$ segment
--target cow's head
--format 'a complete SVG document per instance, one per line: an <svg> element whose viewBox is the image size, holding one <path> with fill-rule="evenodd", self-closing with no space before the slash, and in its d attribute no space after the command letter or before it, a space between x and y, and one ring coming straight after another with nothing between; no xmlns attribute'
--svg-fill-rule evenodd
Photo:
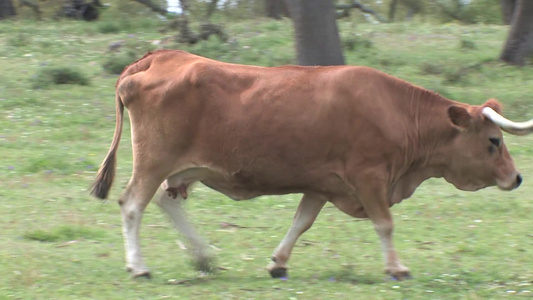
<svg viewBox="0 0 533 300"><path fill-rule="evenodd" d="M501 116L501 105L495 100L491 99L481 106L452 106L448 108L448 115L452 124L458 131L452 146L454 152L450 155L449 166L443 177L459 189L472 191L495 185L504 190L511 190L516 188L522 183L522 178L515 165L504 143L501 129L512 134L525 134L533 131L533 122L516 123L508 120Z"/></svg>

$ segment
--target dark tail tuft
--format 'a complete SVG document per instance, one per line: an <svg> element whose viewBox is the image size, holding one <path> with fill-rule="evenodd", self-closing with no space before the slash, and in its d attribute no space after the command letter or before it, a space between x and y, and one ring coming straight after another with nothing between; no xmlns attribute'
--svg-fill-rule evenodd
<svg viewBox="0 0 533 300"><path fill-rule="evenodd" d="M115 153L110 154L112 155L108 155L102 164L97 175L94 183L92 184L90 194L100 199L107 199L109 191L112 185L115 175L116 162L116 158Z"/></svg>
<svg viewBox="0 0 533 300"><path fill-rule="evenodd" d="M108 153L98 171L95 181L91 187L91 195L101 199L106 199L111 188L115 176L116 162L116 155L122 131L123 117L124 106L117 92L116 97L116 125L112 143Z"/></svg>

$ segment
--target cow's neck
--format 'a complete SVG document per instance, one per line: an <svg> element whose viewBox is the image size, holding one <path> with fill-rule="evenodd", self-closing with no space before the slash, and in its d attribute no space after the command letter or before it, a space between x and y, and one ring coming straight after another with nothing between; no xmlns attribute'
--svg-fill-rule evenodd
<svg viewBox="0 0 533 300"><path fill-rule="evenodd" d="M419 185L427 179L435 177L439 178L444 176L448 167L454 139L458 135L458 130L452 126L448 116L448 108L453 105L466 105L453 101L449 100L433 92L417 87L411 87L415 90L408 91L410 96L406 101L410 102L403 106L412 108L406 113L410 119L414 122L413 127L415 130L415 142L410 143L412 148L409 151L409 160L407 168L399 182L397 197L404 199L410 196Z"/></svg>

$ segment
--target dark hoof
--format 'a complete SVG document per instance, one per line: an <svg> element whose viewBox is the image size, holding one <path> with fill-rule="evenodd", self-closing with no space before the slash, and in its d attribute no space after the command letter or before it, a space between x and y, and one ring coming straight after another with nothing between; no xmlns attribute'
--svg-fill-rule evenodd
<svg viewBox="0 0 533 300"><path fill-rule="evenodd" d="M132 273L132 278L140 278L142 277L147 279L151 279L152 277L151 278L151 273L148 271L142 271L144 272Z"/></svg>
<svg viewBox="0 0 533 300"><path fill-rule="evenodd" d="M406 274L397 274L393 275L389 274L389 280L396 281L400 281L413 279L413 277L408 273Z"/></svg>
<svg viewBox="0 0 533 300"><path fill-rule="evenodd" d="M193 263L194 269L200 272L205 273L214 273L216 270L215 266L216 264L214 259L210 257L204 257L193 260Z"/></svg>
<svg viewBox="0 0 533 300"><path fill-rule="evenodd" d="M287 268L275 268L277 269L270 270L270 274L272 278L288 278L288 275Z"/></svg>

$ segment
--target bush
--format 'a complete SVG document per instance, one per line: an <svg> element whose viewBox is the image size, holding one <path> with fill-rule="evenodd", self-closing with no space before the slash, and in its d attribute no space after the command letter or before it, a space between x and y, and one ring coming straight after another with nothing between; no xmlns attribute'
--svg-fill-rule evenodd
<svg viewBox="0 0 533 300"><path fill-rule="evenodd" d="M476 43L470 40L462 39L461 38L460 45L460 49L465 50L470 50L477 49Z"/></svg>
<svg viewBox="0 0 533 300"><path fill-rule="evenodd" d="M117 33L121 30L120 29L119 25L113 22L106 21L99 24L98 24L97 28L99 33L106 34L113 33Z"/></svg>
<svg viewBox="0 0 533 300"><path fill-rule="evenodd" d="M89 85L90 81L89 78L78 69L74 67L66 66L45 66L38 71L36 75L31 78L33 88L38 89L48 88L50 85L69 84L85 85Z"/></svg>
<svg viewBox="0 0 533 300"><path fill-rule="evenodd" d="M421 69L422 74L431 75L437 75L442 73L443 72L443 68L442 65L435 63L431 62L427 62L422 64Z"/></svg>
<svg viewBox="0 0 533 300"><path fill-rule="evenodd" d="M360 50L365 51L375 48L372 40L364 37L358 36L348 36L350 37L343 38L342 41L342 47L347 51L356 51Z"/></svg>
<svg viewBox="0 0 533 300"><path fill-rule="evenodd" d="M30 44L31 40L31 36L30 38L27 34L19 33L20 34L12 35L8 35L7 41L7 45L15 47L26 47Z"/></svg>
<svg viewBox="0 0 533 300"><path fill-rule="evenodd" d="M128 52L114 54L107 57L103 64L103 67L106 72L110 74L114 74L118 75L121 74L125 67L141 57L132 51L126 51Z"/></svg>

